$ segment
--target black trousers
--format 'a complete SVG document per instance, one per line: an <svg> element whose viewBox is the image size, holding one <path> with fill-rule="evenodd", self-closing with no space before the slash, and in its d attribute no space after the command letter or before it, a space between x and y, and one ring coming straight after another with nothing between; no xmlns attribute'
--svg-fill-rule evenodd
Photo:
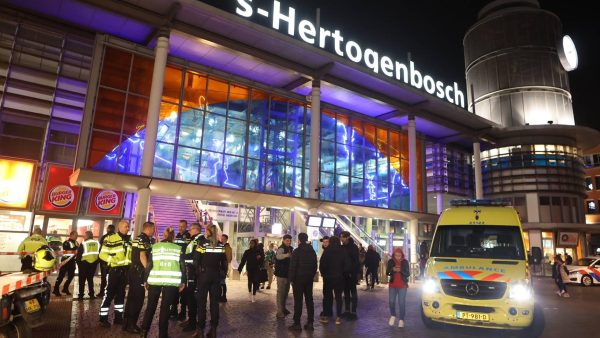
<svg viewBox="0 0 600 338"><path fill-rule="evenodd" d="M206 315L207 295L210 299L210 310L211 318L210 322L212 327L216 328L218 326L219 318L219 300L221 289L219 274L213 274L199 277L197 283L198 323L198 327L202 329L205 328L206 322Z"/></svg>
<svg viewBox="0 0 600 338"><path fill-rule="evenodd" d="M62 266L59 270L59 274L56 281L54 289L59 289L60 285L62 282L66 274L67 278L66 281L62 289L63 290L68 290L69 287L75 275L76 265L74 258L72 258L69 262Z"/></svg>
<svg viewBox="0 0 600 338"><path fill-rule="evenodd" d="M357 294L356 281L356 276L346 276L344 280L344 295L345 311L350 311L356 314L358 297Z"/></svg>
<svg viewBox="0 0 600 338"><path fill-rule="evenodd" d="M342 293L344 289L344 281L342 276L337 278L324 278L323 287L323 316L332 317L333 315L333 304L334 296L335 294L336 310L336 315L339 317L342 313Z"/></svg>
<svg viewBox="0 0 600 338"><path fill-rule="evenodd" d="M100 320L108 320L108 314L111 304L114 299L114 318L120 321L123 317L125 293L125 289L127 284L127 278L128 266L122 267L109 268L107 275L107 287L100 310Z"/></svg>
<svg viewBox="0 0 600 338"><path fill-rule="evenodd" d="M377 269L375 268L368 268L367 271L368 278L367 279L367 287L375 288L373 287L378 279L377 273Z"/></svg>
<svg viewBox="0 0 600 338"><path fill-rule="evenodd" d="M293 314L294 323L300 323L301 315L302 315L303 299L306 303L307 311L307 322L312 323L314 320L314 313L313 290L313 281L314 280L310 279L293 282L292 284L294 300L294 316Z"/></svg>
<svg viewBox="0 0 600 338"><path fill-rule="evenodd" d="M159 317L159 338L164 338L168 337L168 332L169 312L171 307L179 295L178 287L172 286L158 286L150 285L148 289L148 300L146 310L143 318L142 329L146 331L150 329L155 312L158 305L158 301L162 294Z"/></svg>
<svg viewBox="0 0 600 338"><path fill-rule="evenodd" d="M79 272L79 297L83 297L85 288L86 281L88 285L88 294L91 298L95 295L94 290L93 278L96 271L97 262L91 263L83 261L78 262Z"/></svg>
<svg viewBox="0 0 600 338"><path fill-rule="evenodd" d="M247 280L248 288L248 292L252 292L254 296L256 293L259 288L260 283L258 281L258 273L257 271L255 272L247 272L248 282Z"/></svg>
<svg viewBox="0 0 600 338"><path fill-rule="evenodd" d="M187 308L188 302L187 298L185 296L187 293L187 286L182 293L178 293L173 304L171 306L170 313L176 316L179 312L178 311L178 305L181 304L180 311L185 314Z"/></svg>
<svg viewBox="0 0 600 338"><path fill-rule="evenodd" d="M130 267L128 275L129 289L127 295L127 300L125 308L125 312L126 326L132 327L137 324L141 310L142 309L145 297L145 291L143 275L144 274L143 270L138 270Z"/></svg>
<svg viewBox="0 0 600 338"><path fill-rule="evenodd" d="M108 266L106 262L102 260L99 260L100 271L101 275L100 294L104 295L107 285L107 279L106 277L108 273Z"/></svg>
<svg viewBox="0 0 600 338"><path fill-rule="evenodd" d="M188 283L184 291L183 297L187 298L189 324L196 325L197 321L197 312L198 308L197 295L197 288L195 280L188 280Z"/></svg>
<svg viewBox="0 0 600 338"><path fill-rule="evenodd" d="M30 255L23 257L21 260L21 271L29 270L33 270L33 261L32 256L28 256Z"/></svg>

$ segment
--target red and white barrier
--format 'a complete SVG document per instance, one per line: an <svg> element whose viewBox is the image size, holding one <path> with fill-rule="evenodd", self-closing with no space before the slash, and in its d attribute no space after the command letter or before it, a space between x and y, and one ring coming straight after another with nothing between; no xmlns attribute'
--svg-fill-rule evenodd
<svg viewBox="0 0 600 338"><path fill-rule="evenodd" d="M39 283L46 277L53 272L58 270L65 264L75 257L74 254L60 264L55 266L51 271L27 273L19 272L8 274L0 277L0 297L11 292L18 290L24 287ZM17 253L8 253L18 255L22 253L15 252ZM70 253L75 253L75 251L68 251ZM67 252L67 251L63 251L63 254Z"/></svg>

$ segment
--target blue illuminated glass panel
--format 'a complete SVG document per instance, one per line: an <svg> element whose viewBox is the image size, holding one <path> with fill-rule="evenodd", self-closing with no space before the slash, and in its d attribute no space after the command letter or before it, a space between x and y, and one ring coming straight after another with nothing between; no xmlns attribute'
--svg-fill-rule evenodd
<svg viewBox="0 0 600 338"><path fill-rule="evenodd" d="M178 181L182 181L186 182L197 183L198 181L198 172L200 165L200 150L186 147L181 147L181 146L177 148L177 164L175 170L175 174L174 179Z"/></svg>

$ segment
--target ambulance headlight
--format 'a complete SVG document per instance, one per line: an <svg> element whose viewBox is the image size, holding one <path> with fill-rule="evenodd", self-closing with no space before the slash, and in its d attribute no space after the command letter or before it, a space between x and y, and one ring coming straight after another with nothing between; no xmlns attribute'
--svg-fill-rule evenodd
<svg viewBox="0 0 600 338"><path fill-rule="evenodd" d="M430 294L437 293L439 290L438 286L437 281L431 278L429 278L425 280L422 287L423 293L428 294Z"/></svg>
<svg viewBox="0 0 600 338"><path fill-rule="evenodd" d="M518 283L511 283L510 286L510 290L509 297L518 301L527 301L532 299L533 295L533 291L528 283L520 282L516 282Z"/></svg>

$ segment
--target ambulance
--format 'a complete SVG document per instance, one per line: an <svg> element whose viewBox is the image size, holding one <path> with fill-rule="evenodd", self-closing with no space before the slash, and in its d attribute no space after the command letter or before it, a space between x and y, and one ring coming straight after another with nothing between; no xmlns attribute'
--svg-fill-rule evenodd
<svg viewBox="0 0 600 338"><path fill-rule="evenodd" d="M534 319L534 296L531 277L529 272L521 225L517 212L505 200L456 200L451 202L451 206L441 214L435 231L425 272L425 277L422 287L422 320L428 328L440 323L500 329L526 329L531 327Z"/></svg>

